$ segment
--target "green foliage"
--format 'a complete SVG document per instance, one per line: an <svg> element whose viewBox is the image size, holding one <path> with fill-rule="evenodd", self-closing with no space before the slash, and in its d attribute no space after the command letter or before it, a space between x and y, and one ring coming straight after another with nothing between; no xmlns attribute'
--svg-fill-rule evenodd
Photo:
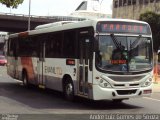
<svg viewBox="0 0 160 120"><path fill-rule="evenodd" d="M4 4L4 6L5 4L7 8L8 7L17 8L19 4L22 4L24 0L0 0L0 3Z"/></svg>
<svg viewBox="0 0 160 120"><path fill-rule="evenodd" d="M144 21L148 23L149 23L149 24L151 27L153 38L153 43L154 51L156 52L158 49L160 45L160 15L153 12L146 12L140 15L140 20Z"/></svg>

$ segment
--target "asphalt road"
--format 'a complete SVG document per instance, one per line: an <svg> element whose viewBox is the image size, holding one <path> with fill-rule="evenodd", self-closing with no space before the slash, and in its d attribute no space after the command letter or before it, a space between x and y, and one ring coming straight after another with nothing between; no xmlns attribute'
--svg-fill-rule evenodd
<svg viewBox="0 0 160 120"><path fill-rule="evenodd" d="M124 101L122 103L116 104L110 101L94 101L78 98L79 99L75 102L69 102L65 100L64 99L62 94L58 92L51 90L45 90L39 89L35 87L26 88L17 81L13 79L6 74L6 68L2 66L0 66L0 114L2 114L1 119L3 120L7 120L6 118L8 114L16 115L14 116L8 116L19 120L27 119L32 120L35 116L39 120L44 119L48 120L53 119L53 115L55 120L62 119L69 120L76 119L74 118L81 120L86 119L91 120L93 116L90 115L97 114L108 114L114 114L149 114L156 114L160 113L160 93L158 90L154 91L154 92L150 98L147 97L143 98L137 98Z"/></svg>

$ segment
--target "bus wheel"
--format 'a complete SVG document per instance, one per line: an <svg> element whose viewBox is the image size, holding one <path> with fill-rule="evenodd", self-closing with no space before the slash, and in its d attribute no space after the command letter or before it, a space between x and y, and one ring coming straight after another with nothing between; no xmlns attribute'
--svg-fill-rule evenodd
<svg viewBox="0 0 160 120"><path fill-rule="evenodd" d="M24 86L28 86L28 77L26 72L23 72L22 78L23 84Z"/></svg>
<svg viewBox="0 0 160 120"><path fill-rule="evenodd" d="M69 101L73 101L74 99L74 89L73 82L70 80L66 80L64 84L64 97Z"/></svg>

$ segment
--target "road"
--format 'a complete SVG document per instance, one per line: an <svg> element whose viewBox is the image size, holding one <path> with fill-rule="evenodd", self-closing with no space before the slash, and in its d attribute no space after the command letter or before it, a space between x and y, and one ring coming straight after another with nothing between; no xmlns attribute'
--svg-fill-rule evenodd
<svg viewBox="0 0 160 120"><path fill-rule="evenodd" d="M17 81L9 77L6 73L6 67L0 66L0 113L3 114L23 114L40 115L41 119L45 116L47 116L52 118L52 115L61 116L65 118L67 120L66 115L67 113L69 118L72 113L72 117L75 114L89 114L87 115L96 114L139 114L154 113L152 114L160 113L160 91L156 90L149 99L148 97L142 98L138 98L127 100L121 103L116 104L111 102L112 101L101 101L95 102L90 100L82 99L77 100L79 101L73 102L69 102L63 99L63 95L60 93L55 91L49 90L45 90L39 89L35 87L26 88ZM158 84L156 87L158 88ZM41 116L43 114L44 116Z"/></svg>

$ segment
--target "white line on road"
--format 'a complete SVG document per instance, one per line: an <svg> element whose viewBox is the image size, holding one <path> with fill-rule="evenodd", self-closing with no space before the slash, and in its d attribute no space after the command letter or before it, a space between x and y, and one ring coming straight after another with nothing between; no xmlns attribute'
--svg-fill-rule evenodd
<svg viewBox="0 0 160 120"><path fill-rule="evenodd" d="M147 97L143 97L143 98L152 100L157 101L159 101L160 103L160 100L158 99L151 98Z"/></svg>

